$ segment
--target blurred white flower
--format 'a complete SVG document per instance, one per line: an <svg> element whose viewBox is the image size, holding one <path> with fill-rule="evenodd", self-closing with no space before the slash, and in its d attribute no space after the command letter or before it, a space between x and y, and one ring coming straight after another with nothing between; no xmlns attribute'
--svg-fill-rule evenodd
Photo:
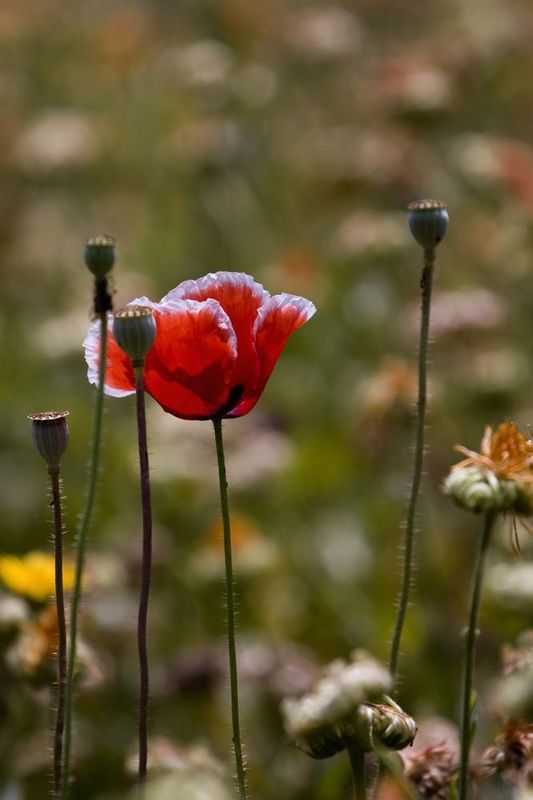
<svg viewBox="0 0 533 800"><path fill-rule="evenodd" d="M32 122L20 136L15 151L15 160L23 170L34 173L45 173L60 169L79 169L91 164L98 156L100 148L100 140L98 126L84 115L69 109L57 110L48 110L43 116Z"/></svg>

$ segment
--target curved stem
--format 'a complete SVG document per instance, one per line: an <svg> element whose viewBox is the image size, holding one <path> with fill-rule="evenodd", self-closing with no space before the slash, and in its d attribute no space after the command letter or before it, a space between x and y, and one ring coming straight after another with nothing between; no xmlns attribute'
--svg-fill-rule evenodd
<svg viewBox="0 0 533 800"><path fill-rule="evenodd" d="M145 407L144 384L143 377L144 373L143 366L135 367L137 424L139 456L143 528L142 561L141 588L138 615L138 648L140 679L138 729L139 749L138 781L141 786L146 779L148 747L147 738L148 705L149 697L149 669L147 645L147 621L151 574L152 550L152 521L151 500Z"/></svg>
<svg viewBox="0 0 533 800"><path fill-rule="evenodd" d="M473 578L468 626L465 642L465 654L462 695L462 713L460 737L459 795L459 800L468 800L468 767L471 742L472 692L475 661L475 649L478 632L478 626L481 590L485 560L496 515L492 512L486 512L483 529Z"/></svg>
<svg viewBox="0 0 533 800"><path fill-rule="evenodd" d="M403 569L402 585L398 605L397 616L392 639L389 663L389 669L395 683L397 679L399 657L402 634L408 607L413 577L414 548L416 509L422 474L423 465L427 394L427 354L428 350L431 297L435 250L424 251L424 265L420 284L422 300L420 333L418 359L418 390L415 450L412 481L405 526Z"/></svg>
<svg viewBox="0 0 533 800"><path fill-rule="evenodd" d="M55 561L55 589L58 635L58 691L56 721L54 739L54 798L60 798L62 772L63 743L65 708L65 695L67 671L66 649L67 645L65 611L63 583L62 512L60 490L59 468L49 468L53 509L54 509L54 539Z"/></svg>
<svg viewBox="0 0 533 800"><path fill-rule="evenodd" d="M365 753L356 745L352 743L348 750L352 772L354 787L354 796L355 800L366 800L365 773Z"/></svg>
<svg viewBox="0 0 533 800"><path fill-rule="evenodd" d="M75 664L76 660L79 607L81 602L82 584L87 536L91 520L96 492L99 463L106 362L107 358L107 313L103 311L98 314L100 325L100 338L101 342L98 387L96 392L87 494L78 529L75 571L71 605L70 624L70 640L68 654L64 749L64 764L60 796L61 800L66 800L69 789L68 785L70 769Z"/></svg>
<svg viewBox="0 0 533 800"><path fill-rule="evenodd" d="M246 776L243 758L240 729L237 664L236 651L235 618L235 600L233 578L231 535L226 473L222 431L222 420L218 418L213 418L217 454L222 518L223 522L224 546L226 577L227 624L230 676L232 722L233 740L238 787L241 800L246 800Z"/></svg>

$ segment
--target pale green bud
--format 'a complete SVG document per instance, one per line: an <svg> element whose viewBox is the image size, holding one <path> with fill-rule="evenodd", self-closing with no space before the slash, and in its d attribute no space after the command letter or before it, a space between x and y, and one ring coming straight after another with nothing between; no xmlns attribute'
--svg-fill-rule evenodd
<svg viewBox="0 0 533 800"><path fill-rule="evenodd" d="M413 718L408 715L390 698L386 698L386 702L377 704L364 704L359 707L356 713L355 734L355 739L358 745L365 751L371 751L380 746L395 750L401 750L413 743L417 730L417 726Z"/></svg>
<svg viewBox="0 0 533 800"><path fill-rule="evenodd" d="M521 515L530 515L533 510L533 497L531 485L517 481L496 476L494 472L474 466L466 466L450 472L443 484L443 491L454 500L456 504L465 509L477 513L490 511L499 512L509 512Z"/></svg>
<svg viewBox="0 0 533 800"><path fill-rule="evenodd" d="M381 699L392 686L392 680L389 672L383 665L364 651L353 651L351 663L338 659L329 665L324 676L316 684L313 690L298 700L288 699L282 703L282 711L287 732L299 748L311 756L318 759L330 757L349 745L356 735L357 711L361 704L376 699Z"/></svg>

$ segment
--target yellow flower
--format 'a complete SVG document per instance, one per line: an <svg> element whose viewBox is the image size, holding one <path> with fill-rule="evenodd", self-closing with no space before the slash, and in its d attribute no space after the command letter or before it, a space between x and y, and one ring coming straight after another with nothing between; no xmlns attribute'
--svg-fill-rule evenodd
<svg viewBox="0 0 533 800"><path fill-rule="evenodd" d="M55 589L55 565L54 556L34 550L22 557L10 555L0 556L0 579L6 588L15 594L22 595L36 602L44 602L54 595ZM71 563L65 563L63 573L64 587L67 591L72 587L74 571Z"/></svg>

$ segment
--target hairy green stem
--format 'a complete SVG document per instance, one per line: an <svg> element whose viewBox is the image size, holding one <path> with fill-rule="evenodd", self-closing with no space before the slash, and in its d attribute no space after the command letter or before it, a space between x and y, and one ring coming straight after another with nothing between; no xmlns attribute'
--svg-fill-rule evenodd
<svg viewBox="0 0 533 800"><path fill-rule="evenodd" d="M222 420L218 418L213 418L217 456L224 541L224 547L226 578L227 625L229 657L231 704L233 743L236 765L236 773L240 799L246 800L246 775L243 758L240 728L237 665L236 648L235 619L235 599L233 578L231 535L227 485L222 429Z"/></svg>
<svg viewBox="0 0 533 800"><path fill-rule="evenodd" d="M144 368L140 366L135 369L137 422L143 529L141 588L138 615L138 648L140 681L138 731L139 749L138 782L141 787L146 780L148 748L147 733L149 690L149 668L147 644L147 621L151 574L152 552L152 517L145 407L144 384Z"/></svg>
<svg viewBox="0 0 533 800"><path fill-rule="evenodd" d="M355 744L353 742L348 749L353 778L354 790L354 796L355 800L366 800L365 771L365 752Z"/></svg>
<svg viewBox="0 0 533 800"><path fill-rule="evenodd" d="M422 475L424 452L424 439L426 419L427 391L427 361L432 283L435 258L435 250L425 250L424 255L424 265L420 284L422 304L418 360L418 389L417 412L413 474L405 524L402 586L398 603L397 616L392 639L389 661L389 668L395 685L397 680L398 666L402 634L408 607L413 578L416 509Z"/></svg>
<svg viewBox="0 0 533 800"><path fill-rule="evenodd" d="M54 799L60 798L62 775L63 743L65 716L65 696L67 672L67 642L63 580L62 513L60 489L60 474L59 467L52 467L48 469L50 478L52 501L54 512L54 540L55 562L55 590L58 636L58 692L53 754L54 765L53 769L54 781Z"/></svg>
<svg viewBox="0 0 533 800"><path fill-rule="evenodd" d="M98 313L100 324L100 358L98 384L95 399L92 439L87 494L77 534L77 546L74 582L72 595L70 621L70 637L68 657L64 749L64 762L60 796L61 800L66 800L69 792L70 761L71 749L75 666L76 660L79 606L80 607L87 538L91 520L96 492L100 454L106 362L107 358L107 315L104 310Z"/></svg>
<svg viewBox="0 0 533 800"><path fill-rule="evenodd" d="M459 794L459 800L468 800L468 777L469 755L471 743L472 693L474 675L476 642L478 634L478 628L480 601L485 560L496 516L495 512L486 512L472 584L469 618L465 641L465 653L462 694L462 711L460 737Z"/></svg>

